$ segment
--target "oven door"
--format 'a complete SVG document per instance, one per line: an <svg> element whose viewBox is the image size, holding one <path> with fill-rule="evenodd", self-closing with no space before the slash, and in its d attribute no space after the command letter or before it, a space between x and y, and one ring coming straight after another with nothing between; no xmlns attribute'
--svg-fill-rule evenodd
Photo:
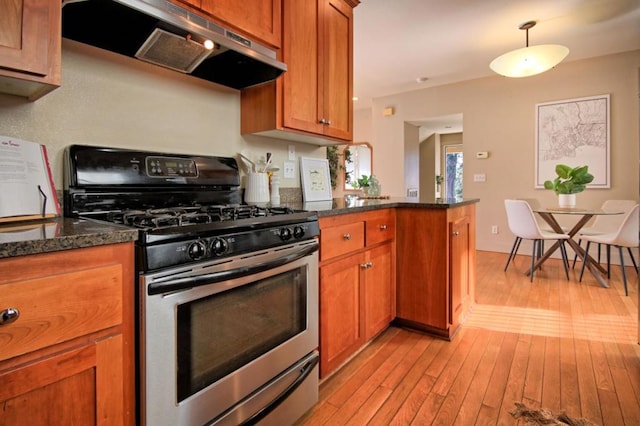
<svg viewBox="0 0 640 426"><path fill-rule="evenodd" d="M167 424L200 425L218 421L239 424L248 420L253 422L268 415L271 411L278 412L277 405L287 406L285 399L296 401L302 396L294 389L301 384L308 402L292 404L304 411L291 414L290 422L294 421L317 401L317 356L312 354L318 346L318 265L317 240L312 240L226 259L203 262L194 266L173 269L141 276L140 297L140 387L141 423L149 425Z"/></svg>

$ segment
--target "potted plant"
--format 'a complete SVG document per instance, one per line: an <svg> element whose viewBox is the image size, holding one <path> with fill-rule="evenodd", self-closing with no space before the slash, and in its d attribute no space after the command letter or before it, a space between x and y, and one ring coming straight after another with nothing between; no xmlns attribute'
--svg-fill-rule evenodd
<svg viewBox="0 0 640 426"><path fill-rule="evenodd" d="M593 181L594 176L588 173L588 166L578 166L573 168L567 165L562 164L558 164L555 169L557 176L553 181L549 180L544 182L545 189L552 189L558 194L560 207L575 207L576 203L575 198L575 194L582 192L586 189L586 185Z"/></svg>

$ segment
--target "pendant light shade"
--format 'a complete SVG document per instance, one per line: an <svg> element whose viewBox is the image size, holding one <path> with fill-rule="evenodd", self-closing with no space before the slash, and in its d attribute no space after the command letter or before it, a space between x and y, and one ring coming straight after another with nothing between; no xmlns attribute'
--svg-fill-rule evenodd
<svg viewBox="0 0 640 426"><path fill-rule="evenodd" d="M529 47L528 36L528 30L533 27L536 23L535 21L529 21L520 25L519 28L526 31L526 47L514 50L506 53L493 60L490 64L490 68L495 72L503 76L517 78L530 76L542 73L552 68L562 61L569 54L569 50L566 46L551 44L533 46Z"/></svg>

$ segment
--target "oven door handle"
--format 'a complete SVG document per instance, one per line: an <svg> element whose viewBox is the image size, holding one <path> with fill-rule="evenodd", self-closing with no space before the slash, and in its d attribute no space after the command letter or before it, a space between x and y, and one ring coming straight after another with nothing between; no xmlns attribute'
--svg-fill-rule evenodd
<svg viewBox="0 0 640 426"><path fill-rule="evenodd" d="M147 288L148 295L154 295L181 290L194 287L211 284L247 276L272 269L295 261L309 255L318 250L318 244L312 244L292 253L279 257L276 259L255 264L217 272L191 277L178 278L162 282L150 283Z"/></svg>
<svg viewBox="0 0 640 426"><path fill-rule="evenodd" d="M313 370L319 361L319 356L317 355L308 361L305 365L301 367L300 374L295 380L266 406L240 424L243 426L248 425L254 425L263 419L283 402L300 386Z"/></svg>

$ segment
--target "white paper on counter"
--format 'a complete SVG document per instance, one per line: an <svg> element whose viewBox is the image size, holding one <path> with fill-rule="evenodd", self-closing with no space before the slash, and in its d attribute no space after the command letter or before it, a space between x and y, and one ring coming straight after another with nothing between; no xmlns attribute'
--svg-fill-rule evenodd
<svg viewBox="0 0 640 426"><path fill-rule="evenodd" d="M0 217L25 216L55 216L60 216L60 207L54 187L47 156L46 147L37 143L4 136L0 136Z"/></svg>

